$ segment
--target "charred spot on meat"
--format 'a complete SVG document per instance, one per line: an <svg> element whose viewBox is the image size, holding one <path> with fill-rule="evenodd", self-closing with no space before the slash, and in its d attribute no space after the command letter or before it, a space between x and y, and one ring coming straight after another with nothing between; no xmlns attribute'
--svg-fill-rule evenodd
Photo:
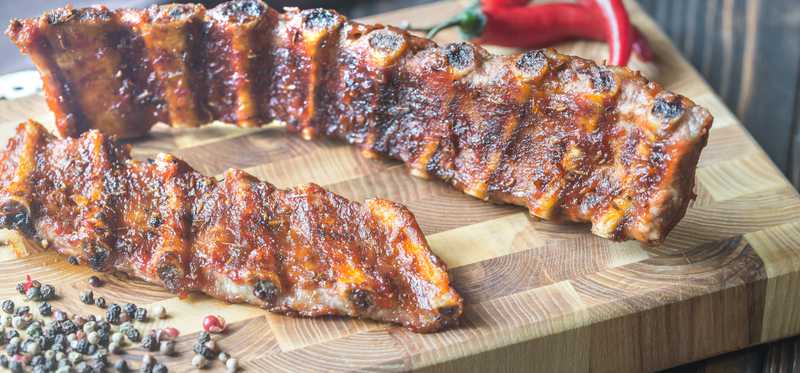
<svg viewBox="0 0 800 373"><path fill-rule="evenodd" d="M509 56L494 56L477 44L457 43L442 46L396 27L349 22L333 10L288 8L282 14L257 0L227 2L205 12L204 6L187 4L152 6L148 10L91 8L77 21L74 8L55 10L40 18L14 21L7 32L24 53L31 54L45 79L44 89L61 135L74 136L93 128L123 138L142 136L159 121L178 127L198 127L214 119L252 128L278 120L307 140L324 135L356 145L367 154L380 154L403 161L413 175L440 179L481 200L525 206L533 217L558 221L591 223L594 234L614 240L633 239L652 244L661 243L685 212L693 196L695 168L713 120L709 111L626 68L600 65L585 59L560 54L549 48ZM88 62L96 66L90 75L81 66ZM119 44L119 34L132 41ZM57 14L58 25L46 21ZM135 98L146 92L147 101Z"/></svg>
<svg viewBox="0 0 800 373"><path fill-rule="evenodd" d="M403 206L378 198L359 205L313 184L283 190L236 169L227 171L221 180L202 175L172 155L159 154L150 162L132 160L127 147L94 130L75 138L56 139L38 123L30 122L21 124L0 157L0 206L0 225L49 241L47 248L68 255L98 271L119 271L163 286L177 295L197 291L234 303L248 302L275 312L307 316L337 315L360 317L401 324L417 332L431 332L456 324L463 308L463 300L450 285L445 265L431 252L412 214ZM454 317L442 319L438 311L442 306L455 308ZM114 175L117 184L113 191L102 188L108 175ZM52 185L70 185L71 193L56 192ZM405 232L401 239L396 238L397 231Z"/></svg>

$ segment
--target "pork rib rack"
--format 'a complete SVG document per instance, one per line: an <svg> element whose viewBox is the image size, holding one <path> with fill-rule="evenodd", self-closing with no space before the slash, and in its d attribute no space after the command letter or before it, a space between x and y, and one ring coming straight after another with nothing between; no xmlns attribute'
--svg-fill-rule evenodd
<svg viewBox="0 0 800 373"><path fill-rule="evenodd" d="M21 50L30 55L42 75L50 108L55 112L60 133L71 137L93 128L125 138L143 135L158 121L177 127L196 127L215 119L250 128L278 120L308 139L323 134L360 146L365 152L381 154L404 161L413 175L439 178L470 195L494 202L526 206L535 218L591 223L594 234L617 240L633 239L651 243L660 243L685 212L693 194L695 168L713 119L708 111L625 68L601 66L584 59L562 55L548 49L508 56L493 56L480 47L465 42L441 46L393 27L354 23L332 11L323 9L275 11L257 0L237 0L207 10L200 5L163 5L144 9L60 8L33 19L11 21L8 33Z"/></svg>
<svg viewBox="0 0 800 373"><path fill-rule="evenodd" d="M255 304L274 312L307 316L344 315L402 324L415 331L431 332L456 323L463 310L462 299L450 285L444 263L432 253L412 214L404 207L386 200L372 199L361 205L329 192L314 184L282 191L239 170L228 170L221 181L201 175L182 161L164 153L149 161L131 161L128 147L117 144L95 129L75 138L57 139L35 122L21 124L0 157L0 227L15 229L65 255L74 255L97 271L120 271L162 286L180 295L195 290L230 302Z"/></svg>

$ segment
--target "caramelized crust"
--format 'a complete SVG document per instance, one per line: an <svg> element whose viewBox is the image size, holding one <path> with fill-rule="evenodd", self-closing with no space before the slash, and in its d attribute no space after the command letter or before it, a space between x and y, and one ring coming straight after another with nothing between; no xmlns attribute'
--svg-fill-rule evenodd
<svg viewBox="0 0 800 373"><path fill-rule="evenodd" d="M35 121L21 124L0 158L0 227L20 230L26 236L47 242L49 247L65 255L74 255L97 271L121 271L164 287L178 294L199 291L230 302L255 304L274 312L307 316L344 315L402 324L415 331L432 332L456 323L462 312L462 299L450 285L444 263L432 253L412 214L403 206L381 199L369 200L363 205L347 200L312 184L282 191L239 170L227 170L222 181L201 175L182 161L164 153L146 162L130 160L129 148L117 144L95 129L76 138L56 139Z"/></svg>
<svg viewBox="0 0 800 373"><path fill-rule="evenodd" d="M442 46L396 28L350 22L334 12L325 9L274 11L258 0L234 0L206 12L200 5L155 6L146 10L56 9L37 19L14 20L7 32L20 48L33 58L44 78L48 100L63 135L73 136L92 127L124 138L143 135L158 120L177 126L198 126L210 118L250 127L278 120L307 139L323 134L360 146L367 154L378 153L403 161L415 176L440 178L475 198L525 206L537 218L591 223L594 234L616 240L634 239L649 243L660 243L683 215L692 197L695 167L713 119L709 112L686 98L663 90L659 85L626 68L597 65L584 59L559 54L552 50L538 50L512 56L494 56L477 46L463 42ZM80 68L72 61L92 61L91 73ZM59 42L79 39L64 46Z"/></svg>

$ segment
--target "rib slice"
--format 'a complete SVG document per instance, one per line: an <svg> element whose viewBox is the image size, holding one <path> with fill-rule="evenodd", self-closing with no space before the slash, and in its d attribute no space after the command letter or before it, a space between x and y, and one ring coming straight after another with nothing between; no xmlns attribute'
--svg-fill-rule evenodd
<svg viewBox="0 0 800 373"><path fill-rule="evenodd" d="M589 60L559 54L552 50L537 50L510 56L494 56L475 44L458 43L441 46L397 28L352 22L326 9L276 11L257 0L235 0L208 10L199 5L177 4L111 11L104 7L53 10L38 18L13 21L7 32L22 51L29 54L43 76L47 96L62 135L73 136L92 128L125 138L144 135L158 120L179 127L196 127L214 118L249 128L278 120L307 139L325 135L358 145L368 154L381 154L403 161L414 176L439 178L470 195L488 201L526 206L534 217L558 221L591 222L594 234L616 240L634 239L649 243L660 243L684 214L693 194L695 168L712 122L711 114L688 99L672 93L626 68L597 65Z"/></svg>
<svg viewBox="0 0 800 373"><path fill-rule="evenodd" d="M65 255L74 255L97 271L119 271L165 287L178 295L196 291L234 303L252 303L274 312L306 316L345 315L401 324L417 332L432 332L456 323L462 312L462 299L450 285L445 264L432 253L412 214L403 206L377 198L360 205L312 184L283 191L240 170L227 170L222 181L201 175L181 160L162 153L148 161L131 160L128 147L119 145L97 130L88 131L78 138L55 139L39 124L31 121L20 125L0 158L0 227L15 229Z"/></svg>

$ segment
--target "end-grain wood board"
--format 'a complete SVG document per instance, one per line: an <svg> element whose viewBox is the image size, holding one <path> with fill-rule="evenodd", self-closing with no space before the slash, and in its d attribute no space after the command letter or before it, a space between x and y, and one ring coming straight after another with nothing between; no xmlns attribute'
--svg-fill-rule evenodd
<svg viewBox="0 0 800 373"><path fill-rule="evenodd" d="M271 314L255 307L227 304L196 294L182 300L156 286L103 274L108 283L94 292L115 303L164 304L172 316L143 325L143 329L172 324L183 332L178 357L158 357L174 371L190 370L191 344L205 314L222 314L232 325L219 344L240 359L245 371L386 371L419 370L463 372L505 371L584 372L650 371L664 368L800 333L800 197L706 84L634 2L627 3L633 19L649 38L658 58L648 65L634 60L632 67L711 110L716 119L697 171L697 199L663 246L645 249L635 242L615 243L591 235L586 226L533 221L524 209L479 202L438 182L412 178L398 162L363 158L354 147L328 140L304 141L278 127L243 129L217 124L197 130L174 130L160 124L150 137L134 142L136 157L145 157L161 151L172 152L206 174L220 174L228 167L242 168L283 188L312 181L354 200L378 196L404 203L414 212L434 251L449 264L453 282L467 302L462 326L436 334L414 334L396 326L341 318L302 319ZM0 298L16 297L13 284L25 273L58 286L61 297L54 305L69 311L102 314L99 309L79 304L78 295L92 271L68 265L63 257L33 249L19 257L6 248L0 262ZM53 119L40 96L0 102L0 138L9 137L16 123L31 117L52 125ZM459 3L445 2L376 16L366 21L397 24L405 20L424 26L447 18L459 11ZM582 42L558 46L563 52L602 60L608 51L603 44ZM457 33L449 31L441 34L439 42L457 41ZM17 239L5 231L8 243Z"/></svg>

